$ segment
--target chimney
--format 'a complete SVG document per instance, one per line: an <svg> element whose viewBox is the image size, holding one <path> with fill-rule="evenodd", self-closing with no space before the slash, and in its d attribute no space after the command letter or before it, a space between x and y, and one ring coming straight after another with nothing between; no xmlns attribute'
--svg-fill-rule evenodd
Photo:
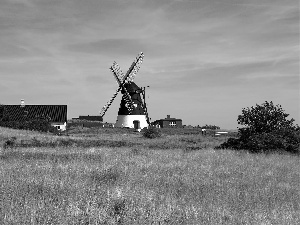
<svg viewBox="0 0 300 225"><path fill-rule="evenodd" d="M170 115L167 115L167 119L170 119Z"/></svg>
<svg viewBox="0 0 300 225"><path fill-rule="evenodd" d="M21 99L21 105L19 106L24 107L25 107L25 103L24 99Z"/></svg>

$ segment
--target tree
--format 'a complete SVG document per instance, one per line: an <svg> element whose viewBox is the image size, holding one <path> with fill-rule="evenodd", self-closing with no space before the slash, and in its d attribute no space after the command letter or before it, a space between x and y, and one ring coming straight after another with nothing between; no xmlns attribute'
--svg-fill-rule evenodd
<svg viewBox="0 0 300 225"><path fill-rule="evenodd" d="M293 125L294 119L287 120L289 114L285 113L281 106L282 105L274 105L272 101L270 103L266 101L262 105L258 105L257 103L255 107L247 108L242 108L242 115L238 115L238 124L246 126L242 128L243 130L247 129L247 133L250 135L261 133L266 133L271 132L282 129L292 129L297 128Z"/></svg>
<svg viewBox="0 0 300 225"><path fill-rule="evenodd" d="M218 147L216 148L248 149L254 152L263 151L283 150L295 153L300 153L299 144L300 146L300 132L299 125L293 125L294 119L286 119L289 115L282 109L281 105L274 105L272 101L270 102L265 101L262 105L258 105L242 109L242 115L239 115L237 120L239 124L245 127L239 128L238 139L230 138Z"/></svg>

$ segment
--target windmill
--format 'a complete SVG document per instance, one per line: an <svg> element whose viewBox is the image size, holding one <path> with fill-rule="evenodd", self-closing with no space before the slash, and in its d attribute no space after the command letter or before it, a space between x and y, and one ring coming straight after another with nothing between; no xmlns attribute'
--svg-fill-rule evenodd
<svg viewBox="0 0 300 225"><path fill-rule="evenodd" d="M138 130L148 126L150 122L145 101L145 88L141 88L136 85L133 81L135 77L144 58L144 54L140 53L136 58L128 70L126 74L122 72L118 64L115 61L110 68L119 86L117 90L112 97L102 109L100 112L100 116L104 116L106 112L118 94L121 90L122 97L115 127L126 127L138 129Z"/></svg>

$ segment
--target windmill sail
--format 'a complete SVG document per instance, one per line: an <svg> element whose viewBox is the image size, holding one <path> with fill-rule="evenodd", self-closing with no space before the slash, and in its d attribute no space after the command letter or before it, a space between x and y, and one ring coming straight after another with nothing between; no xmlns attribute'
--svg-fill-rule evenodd
<svg viewBox="0 0 300 225"><path fill-rule="evenodd" d="M122 82L124 81L126 77L125 75L120 68L120 67L115 61L112 66L111 65L110 69L113 73L113 74L115 77L118 83L118 85L120 85L119 81L123 81ZM127 77L128 79L128 76Z"/></svg>
<svg viewBox="0 0 300 225"><path fill-rule="evenodd" d="M125 94L123 95L126 102L128 106L129 111L133 111L133 104L131 98L129 94L124 86L124 84L128 82L132 82L135 77L135 76L139 69L141 64L143 61L144 54L140 53L136 58L125 75L124 75L119 66L115 61L110 68L112 72L118 83L119 87L113 96L101 110L100 112L100 116L104 116L106 112L120 91L123 90Z"/></svg>
<svg viewBox="0 0 300 225"><path fill-rule="evenodd" d="M136 75L136 74L139 70L141 64L142 64L144 56L145 55L141 52L136 58L135 60L130 67L126 74L126 75L129 74L128 82L129 81L131 81L132 82Z"/></svg>
<svg viewBox="0 0 300 225"><path fill-rule="evenodd" d="M115 92L113 96L107 103L104 107L103 106L100 112L100 116L103 117L107 110L114 100L118 93L121 89L123 87L119 87L119 89Z"/></svg>
<svg viewBox="0 0 300 225"><path fill-rule="evenodd" d="M113 69L112 67L111 69L119 85L119 87L121 87L124 93L123 97L126 103L126 105L129 111L132 111L134 107L133 104L132 100L128 92L122 83L117 74ZM128 80L129 79L122 81L126 83ZM126 78L126 75L125 76Z"/></svg>
<svg viewBox="0 0 300 225"><path fill-rule="evenodd" d="M118 89L117 90L114 94L113 96L101 110L100 112L100 116L102 116L103 117L110 106L116 97L123 87L126 81L126 76L124 80L122 83L123 84L120 84Z"/></svg>

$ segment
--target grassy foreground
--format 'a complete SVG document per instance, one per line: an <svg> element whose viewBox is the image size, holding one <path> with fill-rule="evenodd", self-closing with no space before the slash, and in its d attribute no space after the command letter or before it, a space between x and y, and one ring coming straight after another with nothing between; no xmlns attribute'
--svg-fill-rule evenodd
<svg viewBox="0 0 300 225"><path fill-rule="evenodd" d="M19 147L5 150L2 154L0 160L0 224L300 224L300 158L295 156L274 154L267 155L261 154L251 154L226 150L213 150L208 143L215 141L210 137L206 140L196 135L181 135L166 136L158 140L145 140L141 138L132 142L132 134L123 135L119 134L111 139L119 141L130 141L135 144L131 146L115 147L106 146L84 147L78 145L63 147L33 147L25 148ZM7 129L2 130L2 137L16 136L17 140L21 138L30 140L34 137L38 140L48 141L54 139L65 139L65 137L54 137L32 132L18 132ZM187 151L186 145L200 146L198 150ZM176 147L172 149L163 147L159 149L159 143ZM83 137L72 137L75 141ZM204 143L208 144L206 148L202 148ZM148 147L155 144L155 148ZM130 136L129 140L125 136Z"/></svg>

